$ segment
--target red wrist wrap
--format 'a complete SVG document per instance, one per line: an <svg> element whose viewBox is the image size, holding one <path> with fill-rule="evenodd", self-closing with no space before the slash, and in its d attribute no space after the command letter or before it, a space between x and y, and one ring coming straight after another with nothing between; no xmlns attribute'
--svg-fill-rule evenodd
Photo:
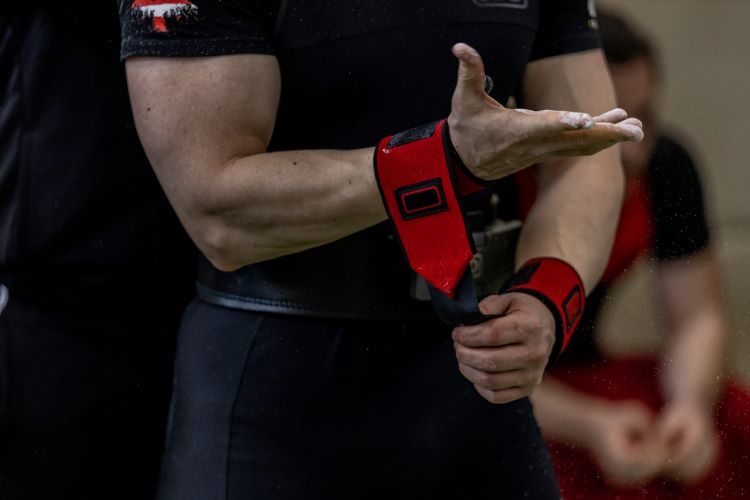
<svg viewBox="0 0 750 500"><path fill-rule="evenodd" d="M530 260L523 265L514 275L506 285L503 292L519 292L529 294L541 300L550 310L555 318L556 326L556 341L550 358L551 362L565 349L583 313L585 302L584 286L577 272L569 263L556 258L544 257Z"/></svg>
<svg viewBox="0 0 750 500"><path fill-rule="evenodd" d="M385 207L394 224L403 249L412 269L423 277L438 290L451 298L475 251L473 241L464 219L460 196L485 189L464 173L458 174L463 168L458 156L450 143L446 121L443 120L384 138L377 147L374 159L375 174Z"/></svg>

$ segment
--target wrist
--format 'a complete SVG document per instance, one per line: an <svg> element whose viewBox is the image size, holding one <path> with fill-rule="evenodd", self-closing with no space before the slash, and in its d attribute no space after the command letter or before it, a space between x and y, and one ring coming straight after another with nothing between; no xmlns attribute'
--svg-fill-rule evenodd
<svg viewBox="0 0 750 500"><path fill-rule="evenodd" d="M611 409L610 408L611 403L590 397L584 404L579 404L578 413L580 416L580 420L574 432L575 434L570 440L575 444L591 450L595 450L599 448L604 436L608 433L608 428L607 424L610 420Z"/></svg>
<svg viewBox="0 0 750 500"><path fill-rule="evenodd" d="M671 412L688 413L694 415L702 415L712 419L714 409L712 401L707 401L706 398L702 398L698 396L686 396L688 395L668 399L663 409L663 412Z"/></svg>
<svg viewBox="0 0 750 500"><path fill-rule="evenodd" d="M542 257L529 260L515 273L503 288L502 292L512 292L525 293L533 296L540 300L552 314L555 320L555 340L550 357L548 367L552 365L561 352L565 349L582 315L585 302L584 286L580 277L575 269L569 264L561 259L550 257Z"/></svg>
<svg viewBox="0 0 750 500"><path fill-rule="evenodd" d="M485 164L478 153L475 142L471 138L478 133L451 116L446 119L446 124L448 125L449 139L456 153L465 167L472 177L479 179L484 183L490 183L497 179L491 178L491 172L481 167Z"/></svg>
<svg viewBox="0 0 750 500"><path fill-rule="evenodd" d="M455 159L451 156L446 121L442 120L421 126L384 138L376 148L373 168L385 209L391 219L410 267L436 289L448 298L453 298L456 289L469 264L475 249L464 215L461 196L454 169Z"/></svg>
<svg viewBox="0 0 750 500"><path fill-rule="evenodd" d="M449 165L451 166L458 191L465 196L485 189L491 186L491 182L483 179L478 176L470 169L457 149L454 142L450 125L450 121L446 118L443 133L443 138L445 146L446 155L449 159Z"/></svg>

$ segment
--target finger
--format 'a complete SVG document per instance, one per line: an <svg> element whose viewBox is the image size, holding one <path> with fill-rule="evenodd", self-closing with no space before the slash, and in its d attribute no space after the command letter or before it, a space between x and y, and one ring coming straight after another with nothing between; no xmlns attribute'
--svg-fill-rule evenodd
<svg viewBox="0 0 750 500"><path fill-rule="evenodd" d="M487 389L477 385L474 385L476 391L486 400L494 404L503 404L511 402L524 397L528 396L528 392L520 388L512 388L501 390L495 390Z"/></svg>
<svg viewBox="0 0 750 500"><path fill-rule="evenodd" d="M605 122L610 123L615 123L619 122L628 118L628 113L624 109L620 108L615 108L593 118L593 121L597 123Z"/></svg>
<svg viewBox="0 0 750 500"><path fill-rule="evenodd" d="M519 124L521 130L529 139L542 138L557 133L585 129L589 129L594 126L594 122L590 115L585 113L547 110L538 112L531 113L519 112L523 119Z"/></svg>
<svg viewBox="0 0 750 500"><path fill-rule="evenodd" d="M485 76L483 63L481 57L477 51L469 45L462 43L458 43L452 47L452 52L459 62L457 82L453 97L454 103L457 101L464 103L471 102L482 102L485 95Z"/></svg>
<svg viewBox="0 0 750 500"><path fill-rule="evenodd" d="M643 125L641 121L638 118L632 117L616 123L616 125L632 125L638 128L642 129Z"/></svg>
<svg viewBox="0 0 750 500"><path fill-rule="evenodd" d="M476 369L489 372L503 372L515 370L525 367L528 363L528 349L522 344L516 344L502 347L478 348L469 348L456 343L454 346L457 360L461 363Z"/></svg>
<svg viewBox="0 0 750 500"><path fill-rule="evenodd" d="M526 339L517 315L514 314L493 319L477 325L456 327L453 331L452 336L454 342L466 347L499 347L519 343Z"/></svg>
<svg viewBox="0 0 750 500"><path fill-rule="evenodd" d="M486 315L496 316L506 314L510 312L509 310L512 306L513 302L513 296L508 294L496 294L494 295L489 295L479 302L479 311Z"/></svg>
<svg viewBox="0 0 750 500"><path fill-rule="evenodd" d="M624 142L638 142L642 141L644 137L644 133L641 125L626 124L618 124L614 126L615 130L622 136Z"/></svg>
<svg viewBox="0 0 750 500"><path fill-rule="evenodd" d="M643 132L641 127L632 122L624 122L615 124L605 123L597 123L593 129L574 132L568 134L578 134L582 136L587 140L594 141L606 139L618 142L633 140L638 141L643 138Z"/></svg>
<svg viewBox="0 0 750 500"><path fill-rule="evenodd" d="M499 373L487 372L475 369L459 362L459 370L465 378L474 384L487 389L494 390L503 390L513 388L525 388L530 389L536 386L536 381L533 377L532 373L526 370L516 370Z"/></svg>
<svg viewBox="0 0 750 500"><path fill-rule="evenodd" d="M545 145L547 158L553 156L570 156L591 155L620 142L639 142L643 137L643 130L633 125L619 125L604 123L597 123L593 129L566 132L554 140L547 141Z"/></svg>

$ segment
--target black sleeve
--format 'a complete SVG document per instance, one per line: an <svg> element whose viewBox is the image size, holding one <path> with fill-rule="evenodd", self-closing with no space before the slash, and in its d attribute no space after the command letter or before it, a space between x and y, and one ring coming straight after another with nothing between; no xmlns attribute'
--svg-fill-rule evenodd
<svg viewBox="0 0 750 500"><path fill-rule="evenodd" d="M179 57L210 56L243 53L273 53L273 32L276 15L272 2L261 0L118 0L122 38L121 57L142 56Z"/></svg>
<svg viewBox="0 0 750 500"><path fill-rule="evenodd" d="M692 158L682 146L669 138L661 137L653 154L649 168L649 180L653 213L653 251L656 258L661 261L683 258L706 248L710 240L710 236L700 179Z"/></svg>
<svg viewBox="0 0 750 500"><path fill-rule="evenodd" d="M570 53L599 48L600 44L596 29L595 13L593 0L540 0L540 13L538 29L531 55L530 60L535 60Z"/></svg>

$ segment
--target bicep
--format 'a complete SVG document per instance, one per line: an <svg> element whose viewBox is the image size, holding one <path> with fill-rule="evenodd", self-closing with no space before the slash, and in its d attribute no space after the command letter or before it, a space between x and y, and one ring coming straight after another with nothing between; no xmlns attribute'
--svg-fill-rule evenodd
<svg viewBox="0 0 750 500"><path fill-rule="evenodd" d="M596 116L616 106L613 87L602 51L598 49L585 51L537 60L528 64L524 76L522 89L524 105L532 109L561 109L586 112Z"/></svg>
<svg viewBox="0 0 750 500"><path fill-rule="evenodd" d="M183 215L210 186L211 179L218 174L221 168L237 158L265 152L273 130L280 91L280 78L277 60L272 55L242 54L211 57L179 58L131 58L126 63L127 77L134 117L141 141L161 183L176 210Z"/></svg>

